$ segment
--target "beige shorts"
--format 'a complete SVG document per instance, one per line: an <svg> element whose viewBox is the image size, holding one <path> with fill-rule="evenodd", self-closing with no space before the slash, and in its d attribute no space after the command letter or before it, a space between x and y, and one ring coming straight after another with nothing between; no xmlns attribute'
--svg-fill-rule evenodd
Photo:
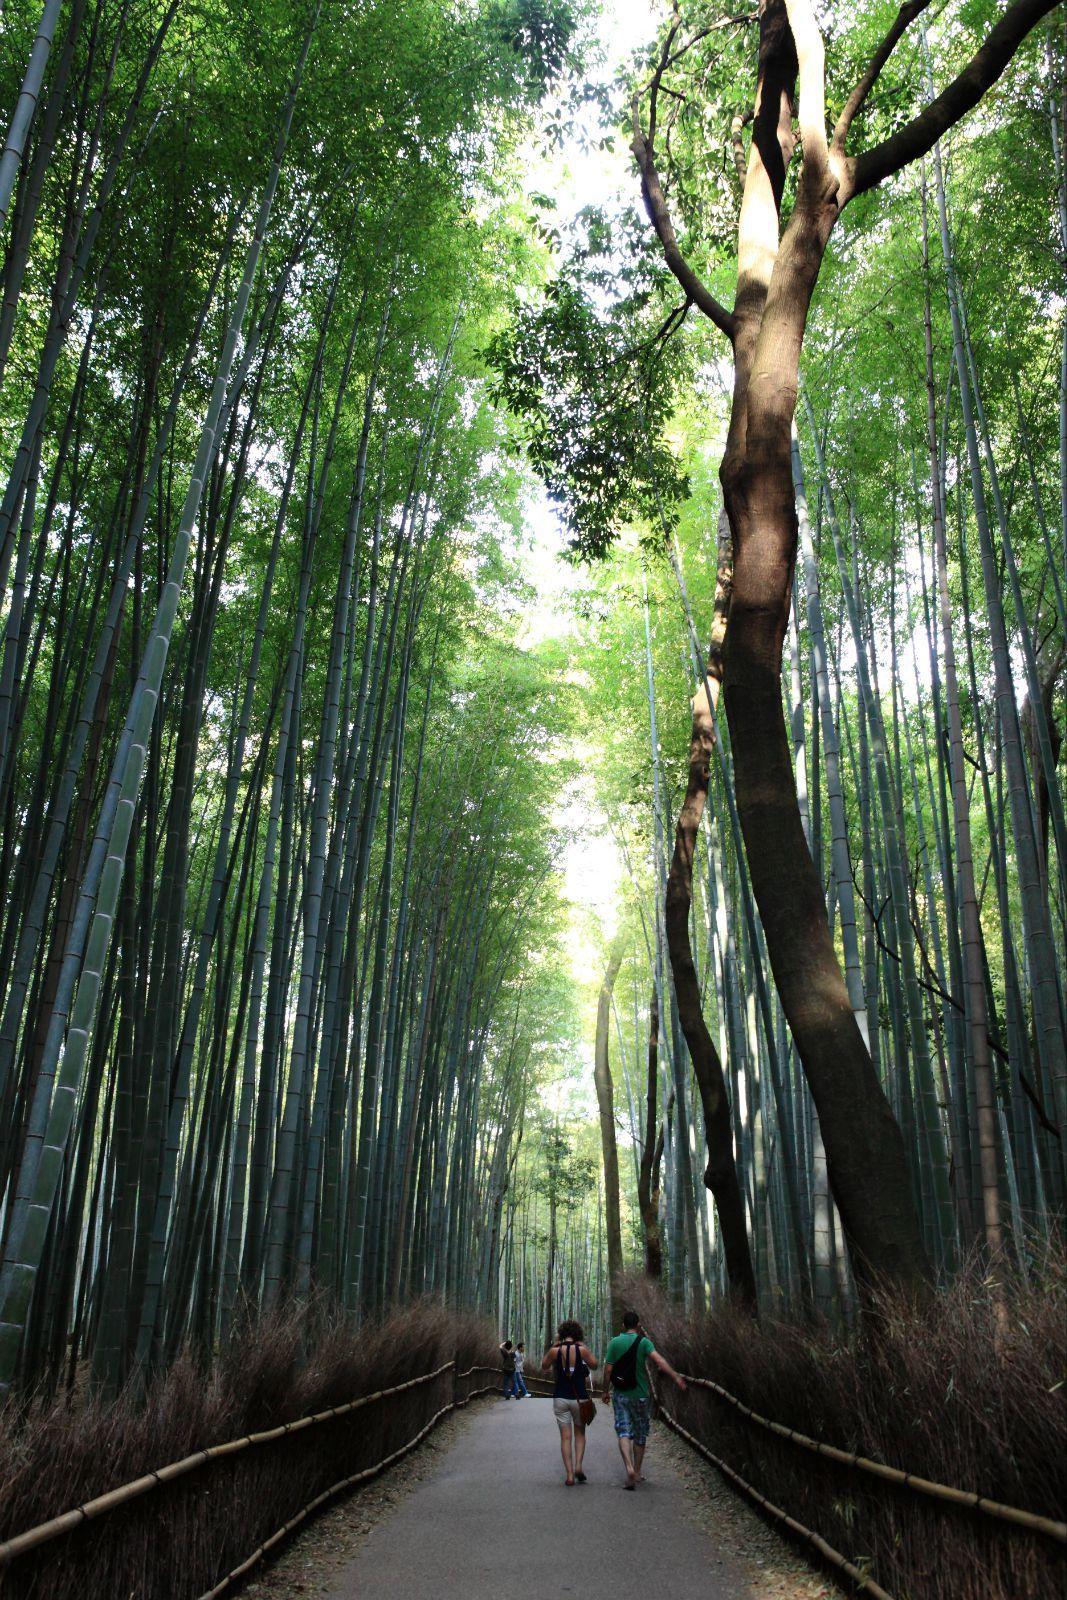
<svg viewBox="0 0 1067 1600"><path fill-rule="evenodd" d="M561 1397L553 1397L553 1414L560 1429L565 1430L572 1426L580 1431L584 1431L585 1425L581 1420L578 1400Z"/></svg>

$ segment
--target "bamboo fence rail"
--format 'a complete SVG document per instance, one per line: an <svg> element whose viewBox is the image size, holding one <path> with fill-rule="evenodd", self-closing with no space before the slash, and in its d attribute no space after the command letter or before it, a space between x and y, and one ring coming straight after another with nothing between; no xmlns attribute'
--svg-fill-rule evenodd
<svg viewBox="0 0 1067 1600"><path fill-rule="evenodd" d="M1067 1545L1067 1523L1040 1516L987 1498L978 1494L938 1483L811 1438L761 1415L712 1380L683 1374L687 1384L709 1390L758 1426L802 1448L883 1480L946 1503L977 1511L985 1515L1049 1537Z"/></svg>
<svg viewBox="0 0 1067 1600"><path fill-rule="evenodd" d="M343 1417L367 1406L431 1382L456 1366L452 1359L432 1371L386 1389L375 1391L345 1404L207 1448L144 1475L0 1543L0 1564L4 1564L199 1468L218 1460L302 1431L317 1424ZM347 1486L376 1474L415 1446L446 1413L466 1404L475 1394L487 1392L487 1387L441 1408L415 1438L378 1464L357 1473L323 1493L257 1551L250 1564L323 1501ZM457 1383L477 1371L494 1370L476 1366L454 1376Z"/></svg>
<svg viewBox="0 0 1067 1600"><path fill-rule="evenodd" d="M495 1385L487 1385L473 1391L461 1400L454 1400L439 1410L414 1437L380 1462L345 1478L321 1493L262 1544L248 1558L219 1581L217 1585L200 1596L198 1600L214 1600L242 1577L275 1546L331 1498L377 1475L412 1451L432 1430L443 1417L454 1410L463 1408L474 1398L490 1392ZM477 1365L455 1375L457 1382L477 1371L496 1371L496 1369ZM436 1372L414 1382L425 1382L455 1364L451 1362ZM382 1391L376 1398L380 1398L392 1391ZM410 1388L411 1383L398 1387Z"/></svg>
<svg viewBox="0 0 1067 1600"><path fill-rule="evenodd" d="M771 1502L724 1461L686 1430L661 1404L659 1408L660 1414L668 1426L721 1471L723 1475L776 1520L813 1546L825 1560L850 1578L861 1592L868 1594L875 1600L895 1600L892 1595L825 1541L819 1534L802 1524Z"/></svg>

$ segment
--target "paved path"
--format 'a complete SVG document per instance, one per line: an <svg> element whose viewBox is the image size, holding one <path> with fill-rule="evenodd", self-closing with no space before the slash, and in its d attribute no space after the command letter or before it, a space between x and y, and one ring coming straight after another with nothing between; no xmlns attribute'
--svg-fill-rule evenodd
<svg viewBox="0 0 1067 1600"><path fill-rule="evenodd" d="M354 1561L340 1573L329 1600L550 1600L566 1594L589 1600L747 1600L750 1591L725 1552L687 1518L687 1491L656 1449L656 1427L649 1442L648 1480L632 1493L622 1492L624 1477L609 1410L598 1404L598 1418L588 1431L587 1484L566 1489L550 1400L532 1398L484 1405L445 1456L438 1471L375 1527Z"/></svg>

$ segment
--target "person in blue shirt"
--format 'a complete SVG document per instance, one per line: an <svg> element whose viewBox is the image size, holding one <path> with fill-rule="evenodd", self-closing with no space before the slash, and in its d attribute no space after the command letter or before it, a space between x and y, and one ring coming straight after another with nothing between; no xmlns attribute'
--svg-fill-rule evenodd
<svg viewBox="0 0 1067 1600"><path fill-rule="evenodd" d="M685 1381L658 1352L642 1328L637 1311L629 1310L623 1314L623 1331L611 1340L605 1353L603 1402L613 1404L615 1429L626 1474L625 1489L633 1491L642 1476L642 1466L651 1420L651 1402L646 1363L650 1360L684 1392L686 1388Z"/></svg>

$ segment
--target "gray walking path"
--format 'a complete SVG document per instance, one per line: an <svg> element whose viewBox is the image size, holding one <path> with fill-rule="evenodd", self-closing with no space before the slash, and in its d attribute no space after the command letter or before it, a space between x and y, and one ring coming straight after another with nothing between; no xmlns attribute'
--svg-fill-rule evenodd
<svg viewBox="0 0 1067 1600"><path fill-rule="evenodd" d="M572 1594L584 1600L691 1600L746 1600L750 1592L727 1553L687 1518L687 1491L656 1449L658 1428L654 1426L647 1457L648 1479L632 1493L621 1489L624 1477L609 1409L598 1404L598 1420L588 1429L587 1484L566 1488L550 1400L534 1398L483 1406L443 1458L439 1469L373 1529L365 1545L336 1581L329 1600L423 1600L540 1600Z"/></svg>

